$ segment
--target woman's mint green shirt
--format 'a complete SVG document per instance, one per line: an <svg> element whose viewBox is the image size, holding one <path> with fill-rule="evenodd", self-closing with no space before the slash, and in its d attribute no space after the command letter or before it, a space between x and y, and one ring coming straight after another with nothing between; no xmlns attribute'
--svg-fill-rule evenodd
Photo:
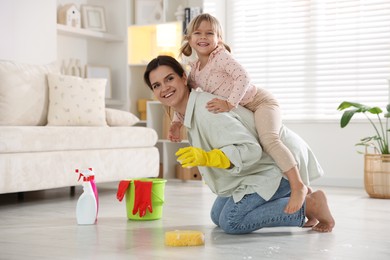
<svg viewBox="0 0 390 260"><path fill-rule="evenodd" d="M198 167L205 182L215 194L226 197L232 195L235 202L240 201L246 194L257 193L266 200L269 200L274 194L278 188L283 174L271 157L262 151L255 128L253 113L246 109L240 106L228 112L214 114L210 112L205 108L208 101L216 97L209 93L192 91L187 106L184 122L184 126L187 128L189 141L192 146L197 147L207 151L214 149L221 149L234 166L230 169L223 169L208 167ZM283 141L296 157L301 175L308 185L309 180L322 176L323 172L314 155L303 140L287 129L283 128L281 133Z"/></svg>

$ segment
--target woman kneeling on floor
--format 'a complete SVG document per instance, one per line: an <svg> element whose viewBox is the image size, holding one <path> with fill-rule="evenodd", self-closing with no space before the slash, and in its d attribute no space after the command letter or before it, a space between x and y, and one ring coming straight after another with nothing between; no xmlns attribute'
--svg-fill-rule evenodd
<svg viewBox="0 0 390 260"><path fill-rule="evenodd" d="M284 209L288 202L291 191L289 183L270 156L263 152L258 139L254 122L253 113L243 107L239 107L227 112L215 114L210 112L206 109L207 102L216 97L210 93L193 91L187 84L187 76L183 68L177 60L168 56L158 56L149 63L144 74L144 80L161 103L172 108L183 117L184 125L187 129L188 137L191 146L179 149L176 154L183 167L191 167L198 166L204 181L217 196L211 211L211 217L213 222L227 233L232 234L246 234L265 227L292 226L312 226L313 230L320 232L331 232L335 223L327 203L326 197L323 191L318 190L307 195L305 201L300 210L291 214L284 213ZM283 142L293 152L301 175L309 181L319 177L323 174L322 169L308 145L297 135L287 128L283 127L280 134Z"/></svg>

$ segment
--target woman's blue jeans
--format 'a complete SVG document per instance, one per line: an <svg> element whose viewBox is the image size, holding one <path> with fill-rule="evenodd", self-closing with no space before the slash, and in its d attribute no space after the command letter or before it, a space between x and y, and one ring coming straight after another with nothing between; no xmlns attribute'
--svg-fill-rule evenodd
<svg viewBox="0 0 390 260"><path fill-rule="evenodd" d="M292 214L288 214L284 213L284 209L288 202L291 191L289 183L286 179L282 178L279 188L269 201L264 200L263 198L256 193L246 195L238 202L235 204L232 197L222 197L218 196L213 205L211 212L211 218L214 223L221 228L228 234L246 234L265 227L294 226L302 227L305 221L305 202L300 210Z"/></svg>

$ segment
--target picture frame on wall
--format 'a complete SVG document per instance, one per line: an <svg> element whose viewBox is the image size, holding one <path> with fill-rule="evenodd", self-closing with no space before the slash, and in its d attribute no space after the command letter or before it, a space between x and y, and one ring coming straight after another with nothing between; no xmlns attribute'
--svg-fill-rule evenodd
<svg viewBox="0 0 390 260"><path fill-rule="evenodd" d="M107 79L107 81L105 91L105 98L107 99L111 99L112 97L111 75L111 71L109 67L101 66L86 65L85 72L85 77L88 78L100 78Z"/></svg>
<svg viewBox="0 0 390 260"><path fill-rule="evenodd" d="M143 25L161 23L165 21L163 9L164 7L163 0L135 0L135 23L138 25Z"/></svg>
<svg viewBox="0 0 390 260"><path fill-rule="evenodd" d="M105 12L104 7L100 6L85 5L81 5L81 6L82 28L97 31L105 32L106 30Z"/></svg>

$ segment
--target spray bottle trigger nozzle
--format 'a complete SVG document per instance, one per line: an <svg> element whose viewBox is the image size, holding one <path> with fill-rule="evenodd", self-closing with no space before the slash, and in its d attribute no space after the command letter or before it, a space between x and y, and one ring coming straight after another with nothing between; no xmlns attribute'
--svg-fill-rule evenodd
<svg viewBox="0 0 390 260"><path fill-rule="evenodd" d="M79 169L75 169L75 172L80 174L79 175L78 181L80 181L80 180L83 175L82 173L79 173Z"/></svg>

